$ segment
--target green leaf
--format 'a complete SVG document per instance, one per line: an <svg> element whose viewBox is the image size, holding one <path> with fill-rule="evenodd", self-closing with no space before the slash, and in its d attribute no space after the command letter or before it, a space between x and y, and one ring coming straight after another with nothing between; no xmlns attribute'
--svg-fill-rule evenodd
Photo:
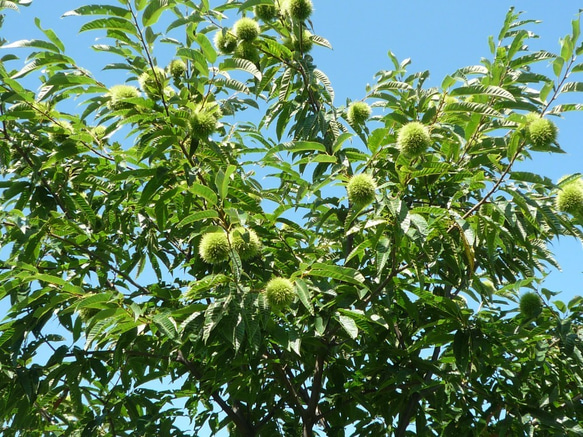
<svg viewBox="0 0 583 437"><path fill-rule="evenodd" d="M143 12L142 19L142 24L145 26L150 26L156 23L163 11L169 7L169 0L149 0Z"/></svg>
<svg viewBox="0 0 583 437"><path fill-rule="evenodd" d="M295 281L296 291L300 301L308 311L312 315L314 315L314 308L311 299L311 294L309 289L306 283L301 279L296 279Z"/></svg>
<svg viewBox="0 0 583 437"><path fill-rule="evenodd" d="M138 34L137 30L132 22L123 18L114 17L102 18L91 21L85 24L80 28L79 33L87 31L103 29L108 30L119 30L132 35L137 36Z"/></svg>
<svg viewBox="0 0 583 437"><path fill-rule="evenodd" d="M62 278L47 274L43 273L37 273L37 274L26 276L28 280L33 281L35 280L40 281L47 282L60 288L64 291L76 295L81 295L85 293L82 288L74 285Z"/></svg>
<svg viewBox="0 0 583 437"><path fill-rule="evenodd" d="M356 270L351 268L341 266L319 263L315 263L312 267L308 274L312 276L316 276L334 279L367 288L364 284L365 280L364 276Z"/></svg>
<svg viewBox="0 0 583 437"><path fill-rule="evenodd" d="M269 38L266 38L261 40L262 51L263 50L273 56L279 58L286 60L292 59L293 54L285 45L281 44L276 41Z"/></svg>
<svg viewBox="0 0 583 437"><path fill-rule="evenodd" d="M220 69L224 71L233 70L235 69L247 72L254 76L257 80L261 81L262 77L261 73L254 64L250 61L238 58L227 58L222 61L220 65Z"/></svg>
<svg viewBox="0 0 583 437"><path fill-rule="evenodd" d="M37 16L35 19L35 24L39 30L41 30L49 40L62 52L66 51L65 50L65 46L52 29L44 29L42 28L40 19Z"/></svg>
<svg viewBox="0 0 583 437"><path fill-rule="evenodd" d="M552 64L553 68L553 71L557 77L560 77L565 61L563 58L558 57L555 60Z"/></svg>
<svg viewBox="0 0 583 437"><path fill-rule="evenodd" d="M17 11L19 10L17 5L11 0L1 0L0 3L0 10L5 9L11 9L15 11Z"/></svg>
<svg viewBox="0 0 583 437"><path fill-rule="evenodd" d="M561 92L583 92L583 82L567 82L569 83L565 83L561 89Z"/></svg>
<svg viewBox="0 0 583 437"><path fill-rule="evenodd" d="M311 38L312 41L316 44L320 46L325 47L331 50L333 49L333 48L330 42L326 39L318 35L312 35Z"/></svg>
<svg viewBox="0 0 583 437"><path fill-rule="evenodd" d="M208 38L202 33L198 33L195 38L197 42L200 46L208 62L212 63L216 62L217 54L212 44Z"/></svg>
<svg viewBox="0 0 583 437"><path fill-rule="evenodd" d="M120 7L111 5L101 4L93 4L91 5L86 5L64 13L61 17L76 16L99 15L110 15L121 18L128 19L132 18L131 11L125 8Z"/></svg>
<svg viewBox="0 0 583 437"><path fill-rule="evenodd" d="M230 178L236 169L236 165L229 164L227 168L224 173L220 169L216 175L216 184L218 189L219 195L224 200L227 196L230 182Z"/></svg>
<svg viewBox="0 0 583 437"><path fill-rule="evenodd" d="M88 308L93 308L100 309L105 307L104 303L110 302L112 298L111 293L107 292L102 292L104 293L91 294L82 298L74 304L75 309Z"/></svg>
<svg viewBox="0 0 583 437"><path fill-rule="evenodd" d="M208 206L212 206L216 205L218 200L217 196L214 191L206 186L196 183L194 183L190 186L190 190L192 193L202 197L209 202Z"/></svg>
<svg viewBox="0 0 583 437"><path fill-rule="evenodd" d="M353 318L337 313L336 316L337 320L346 332L352 339L356 339L358 336L358 328Z"/></svg>
<svg viewBox="0 0 583 437"><path fill-rule="evenodd" d="M468 112L473 113L482 114L494 117L502 117L502 114L492 108L490 105L472 102L457 102L453 103L449 103L445 105L444 110L446 112Z"/></svg>
<svg viewBox="0 0 583 437"><path fill-rule="evenodd" d="M378 92L376 91L387 90L411 90L412 86L409 84L405 82L393 81L386 81L381 83L377 86L373 88L373 91Z"/></svg>
<svg viewBox="0 0 583 437"><path fill-rule="evenodd" d="M11 48L31 47L35 48L39 48L59 53L60 49L53 43L41 40L20 40L12 43L1 46L2 49Z"/></svg>
<svg viewBox="0 0 583 437"><path fill-rule="evenodd" d="M330 101L333 101L335 96L334 90L329 79L321 70L315 69L314 69L313 73L316 78L323 84L330 97Z"/></svg>
<svg viewBox="0 0 583 437"><path fill-rule="evenodd" d="M556 58L555 54L542 50L536 52L513 59L510 63L510 66L515 69L543 60L552 59Z"/></svg>
<svg viewBox="0 0 583 437"><path fill-rule="evenodd" d="M153 321L156 325L166 336L172 340L176 339L178 335L177 332L177 327L175 322L168 311L154 315Z"/></svg>
<svg viewBox="0 0 583 437"><path fill-rule="evenodd" d="M198 221L208 219L218 218L219 216L217 211L211 210L205 211L198 211L194 213L189 215L180 221L176 226L179 228L186 226Z"/></svg>
<svg viewBox="0 0 583 437"><path fill-rule="evenodd" d="M188 48L181 48L177 50L177 56L186 59L192 60L197 69L201 72L202 75L207 76L209 75L209 69L208 65L207 60L203 54L199 50L195 50Z"/></svg>
<svg viewBox="0 0 583 437"><path fill-rule="evenodd" d="M308 152L326 152L326 147L322 144L317 142L311 141L293 141L295 142L285 143L281 144L271 149L269 152L271 154L285 151L286 152L295 153L307 151Z"/></svg>
<svg viewBox="0 0 583 437"><path fill-rule="evenodd" d="M494 86L473 85L469 86L465 86L456 88L450 91L450 96L467 95L487 95L515 101L514 97L511 93L500 87Z"/></svg>

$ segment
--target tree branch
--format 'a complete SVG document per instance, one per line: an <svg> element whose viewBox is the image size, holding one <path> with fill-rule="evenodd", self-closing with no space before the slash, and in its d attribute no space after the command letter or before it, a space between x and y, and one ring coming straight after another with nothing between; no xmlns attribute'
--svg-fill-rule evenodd
<svg viewBox="0 0 583 437"><path fill-rule="evenodd" d="M241 432L244 437L253 437L256 435L256 431L252 424L248 422L247 418L243 416L240 409L233 409L222 397L219 392L215 390L211 394L212 399L218 404L223 411L236 426L239 431ZM202 377L202 373L195 364L185 358L181 351L179 350L175 361L184 365L193 376L199 381Z"/></svg>

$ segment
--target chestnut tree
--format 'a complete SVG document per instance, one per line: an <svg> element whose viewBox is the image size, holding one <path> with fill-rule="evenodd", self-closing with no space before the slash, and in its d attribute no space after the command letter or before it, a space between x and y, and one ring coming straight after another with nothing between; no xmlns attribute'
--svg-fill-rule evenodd
<svg viewBox="0 0 583 437"><path fill-rule="evenodd" d="M97 36L93 57L104 60L102 71L90 71L71 57L56 31L41 28L45 38L0 42L0 302L4 313L0 325L0 429L3 436L194 436L203 433L243 436L570 435L583 434L583 342L581 297L563 303L542 281L556 262L550 246L558 237L583 239L583 183L578 173L556 181L520 167L525 160L542 163L547 154L564 152L555 123L556 117L582 109L580 18L574 20L556 52L528 50L537 24L511 9L481 63L450 72L437 87L425 86L429 71L407 73L408 64L389 52L388 69L376 74L376 83L354 92L354 100L337 107L332 84L311 53L314 46L331 46L311 19L311 0L119 0L82 6L65 13L66 23ZM7 17L30 1L4 0L0 5Z"/></svg>

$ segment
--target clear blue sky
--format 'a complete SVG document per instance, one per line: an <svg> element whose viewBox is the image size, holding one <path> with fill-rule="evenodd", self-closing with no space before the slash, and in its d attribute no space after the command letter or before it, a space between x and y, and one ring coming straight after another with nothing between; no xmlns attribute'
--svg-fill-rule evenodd
<svg viewBox="0 0 583 437"><path fill-rule="evenodd" d="M438 86L445 75L463 66L479 64L481 57L490 57L487 41L488 35L497 35L508 8L513 5L524 12L523 19L541 19L543 23L530 26L541 38L531 42L531 49L558 50L558 39L571 31L571 21L583 5L582 1L566 0L552 2L548 0L493 1L453 0L444 1L426 0L395 1L391 0L314 0L315 11L312 17L315 32L329 40L334 47L332 51L317 47L312 53L319 68L328 75L336 92L336 105L343 105L347 98L360 99L364 96L366 83L373 83L374 72L392 67L386 53L390 49L399 59L412 58L409 72L431 70L429 85ZM73 17L61 19L62 13L86 3L101 3L97 0L84 2L79 0L34 0L32 7L22 8L20 13L8 11L1 35L10 41L43 37L33 24L34 16L41 17L43 26L53 28L66 43L68 54L99 76L94 66L103 64L88 46L96 42L97 32L75 34L82 21ZM524 165L528 170L544 174L556 180L563 175L583 171L583 144L582 140L583 114L573 113L556 122L560 130L559 141L568 154L551 157L545 154L534 154L534 160ZM564 273L553 272L546 281L547 288L564 291L559 299L566 301L581 293L583 274L583 249L575 240L563 239L553 246ZM159 52L159 59L168 59L172 54ZM106 72L105 77L114 77L120 71ZM167 50L169 46L158 45L159 51ZM538 68L550 70L550 66L542 64ZM572 96L583 102L583 94Z"/></svg>

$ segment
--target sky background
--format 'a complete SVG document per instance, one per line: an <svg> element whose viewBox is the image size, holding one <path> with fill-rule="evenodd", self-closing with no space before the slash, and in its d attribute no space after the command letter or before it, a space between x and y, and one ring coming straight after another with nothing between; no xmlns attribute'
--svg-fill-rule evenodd
<svg viewBox="0 0 583 437"><path fill-rule="evenodd" d="M336 105L344 105L347 99L358 100L365 96L365 85L374 83L374 75L377 71L392 68L386 52L391 51L401 60L411 58L410 73L430 69L431 75L425 86L438 86L446 75L464 66L479 64L481 57L490 58L488 35L497 35L508 10L513 4L518 11L526 11L521 18L543 20L539 25L530 24L527 28L536 32L541 38L529 43L532 50L544 49L553 52L559 50L559 38L571 32L571 22L583 5L582 1L564 0L558 1L524 0L511 2L494 0L489 2L466 0L443 1L427 0L396 1L390 0L314 0L315 9L312 17L315 33L329 40L335 49L314 48L312 54L318 67L328 75L336 92ZM119 70L99 73L99 69L106 61L88 47L95 42L98 32L76 33L83 20L76 17L60 18L63 13L86 3L101 3L97 0L87 2L76 0L34 0L31 7L22 7L19 13L7 10L4 27L0 31L1 36L11 42L22 39L44 38L34 24L34 17L41 17L43 27L53 28L65 43L68 54L107 83L107 76L119 84ZM569 113L562 119L555 119L559 129L559 142L567 154L554 156L535 152L533 161L521 165L521 169L536 172L556 180L564 175L583 171L583 114ZM554 244L553 249L563 269L562 273L552 272L544 286L563 293L556 298L566 302L581 292L583 273L583 251L581 244L572 239L564 238ZM159 61L164 65L172 56L168 46L158 44L156 48ZM543 62L535 68L552 77L551 66ZM571 101L583 102L583 95L571 94ZM24 57L26 52L15 51ZM0 320L3 311L0 305Z"/></svg>

